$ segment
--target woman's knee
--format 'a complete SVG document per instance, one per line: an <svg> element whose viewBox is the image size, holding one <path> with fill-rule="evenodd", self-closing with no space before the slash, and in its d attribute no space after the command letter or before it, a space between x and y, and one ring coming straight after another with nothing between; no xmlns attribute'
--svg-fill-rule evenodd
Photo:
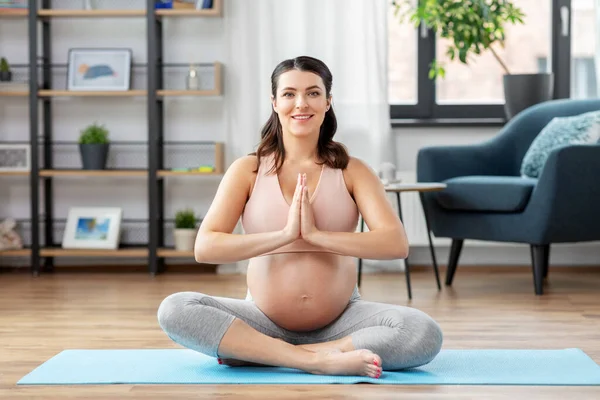
<svg viewBox="0 0 600 400"><path fill-rule="evenodd" d="M412 368L427 364L435 358L441 349L443 341L443 334L439 325L435 320L425 313L416 309L410 309L409 312L397 311L392 318L398 322L396 326L395 342L393 346L394 350L389 353L388 360L389 369L399 369Z"/></svg>
<svg viewBox="0 0 600 400"><path fill-rule="evenodd" d="M415 359L416 364L421 365L429 363L437 356L441 349L443 342L443 333L438 323L426 313L420 311L412 317L416 320L412 322L414 332L416 333L413 345L417 352Z"/></svg>
<svg viewBox="0 0 600 400"><path fill-rule="evenodd" d="M199 293L183 292L177 292L179 293L174 293L166 297L159 306L157 312L157 316L160 327L168 334L178 329L176 328L181 325L182 319L185 319L185 310L193 295L197 296Z"/></svg>

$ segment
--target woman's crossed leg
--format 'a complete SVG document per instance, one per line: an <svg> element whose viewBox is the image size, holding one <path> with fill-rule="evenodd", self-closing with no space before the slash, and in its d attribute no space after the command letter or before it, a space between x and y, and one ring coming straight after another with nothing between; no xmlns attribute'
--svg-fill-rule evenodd
<svg viewBox="0 0 600 400"><path fill-rule="evenodd" d="M159 305L158 316L160 326L172 340L183 346L217 358L267 365L295 368L317 374L359 375L378 377L382 369L401 369L425 364L435 357L441 346L441 332L436 323L424 313L411 308L368 302L358 299L352 300L342 315L325 328L309 332L293 332L278 327L251 301L210 296L194 292L181 292L169 296Z"/></svg>

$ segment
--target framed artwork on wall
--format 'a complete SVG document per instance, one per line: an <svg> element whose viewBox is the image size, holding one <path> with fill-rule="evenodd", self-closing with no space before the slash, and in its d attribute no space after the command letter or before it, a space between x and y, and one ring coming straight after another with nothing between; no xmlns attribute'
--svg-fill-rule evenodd
<svg viewBox="0 0 600 400"><path fill-rule="evenodd" d="M131 83L132 50L125 48L73 48L69 50L68 61L67 90L78 91L126 91L130 89Z"/></svg>

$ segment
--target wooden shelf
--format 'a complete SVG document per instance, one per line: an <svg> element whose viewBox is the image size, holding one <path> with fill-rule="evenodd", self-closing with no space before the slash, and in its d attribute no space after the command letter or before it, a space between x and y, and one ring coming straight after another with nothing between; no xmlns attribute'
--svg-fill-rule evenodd
<svg viewBox="0 0 600 400"><path fill-rule="evenodd" d="M31 255L31 250L29 249L15 249L11 250L0 250L0 256L9 257L27 257Z"/></svg>
<svg viewBox="0 0 600 400"><path fill-rule="evenodd" d="M27 171L0 171L0 176L29 176L31 172Z"/></svg>
<svg viewBox="0 0 600 400"><path fill-rule="evenodd" d="M146 15L146 10L142 9L138 10L79 10L53 9L40 9L38 12L38 16L43 17L68 18L92 18L115 17L142 17Z"/></svg>
<svg viewBox="0 0 600 400"><path fill-rule="evenodd" d="M163 89L161 90L157 90L157 96L161 96L165 97L170 96L218 96L222 95L222 73L223 67L222 63L218 62L213 62L214 70L214 80L215 88L210 90L167 90Z"/></svg>
<svg viewBox="0 0 600 400"><path fill-rule="evenodd" d="M27 91L0 91L0 97L25 97L29 96L29 92Z"/></svg>
<svg viewBox="0 0 600 400"><path fill-rule="evenodd" d="M75 176L84 177L146 177L149 173L145 170L72 170L46 170L39 170L39 175L43 177Z"/></svg>
<svg viewBox="0 0 600 400"><path fill-rule="evenodd" d="M80 91L58 90L40 90L37 94L41 97L125 97L146 96L147 92L146 90L139 90L117 91Z"/></svg>
<svg viewBox="0 0 600 400"><path fill-rule="evenodd" d="M43 257L113 257L148 257L148 248L127 248L114 250L94 249L73 249L51 248L44 248L40 250L40 255Z"/></svg>
<svg viewBox="0 0 600 400"><path fill-rule="evenodd" d="M170 248L160 248L157 252L158 257L171 258L194 258L194 252L192 251L180 251Z"/></svg>
<svg viewBox="0 0 600 400"><path fill-rule="evenodd" d="M176 176L216 176L221 175L223 174L215 171L210 172L192 171L178 171L164 170L160 170L158 171L157 172L157 176L161 177Z"/></svg>
<svg viewBox="0 0 600 400"><path fill-rule="evenodd" d="M0 18L7 17L27 17L28 15L29 10L27 9L11 9L3 8L1 9L0 10Z"/></svg>
<svg viewBox="0 0 600 400"><path fill-rule="evenodd" d="M216 176L223 175L225 167L224 160L224 143L220 142L216 142L214 150L215 170L210 172L192 171L181 171L161 170L157 171L157 177L178 176Z"/></svg>
<svg viewBox="0 0 600 400"><path fill-rule="evenodd" d="M217 89L213 90L157 90L157 95L160 96L166 96L164 97L171 96L216 96L221 95L220 91Z"/></svg>

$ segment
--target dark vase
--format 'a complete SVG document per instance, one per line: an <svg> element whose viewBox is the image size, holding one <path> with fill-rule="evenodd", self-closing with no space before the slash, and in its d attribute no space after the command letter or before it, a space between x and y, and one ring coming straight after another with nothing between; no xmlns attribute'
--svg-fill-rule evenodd
<svg viewBox="0 0 600 400"><path fill-rule="evenodd" d="M0 81L7 82L11 81L12 79L12 72L10 71L0 71Z"/></svg>
<svg viewBox="0 0 600 400"><path fill-rule="evenodd" d="M106 165L109 148L109 144L80 144L79 147L82 161L83 169L88 170L101 170L105 169Z"/></svg>
<svg viewBox="0 0 600 400"><path fill-rule="evenodd" d="M525 109L536 104L547 101L552 99L554 87L554 76L550 73L537 73L535 74L512 74L504 75L503 82L505 101L505 112L506 116L509 120Z"/></svg>

